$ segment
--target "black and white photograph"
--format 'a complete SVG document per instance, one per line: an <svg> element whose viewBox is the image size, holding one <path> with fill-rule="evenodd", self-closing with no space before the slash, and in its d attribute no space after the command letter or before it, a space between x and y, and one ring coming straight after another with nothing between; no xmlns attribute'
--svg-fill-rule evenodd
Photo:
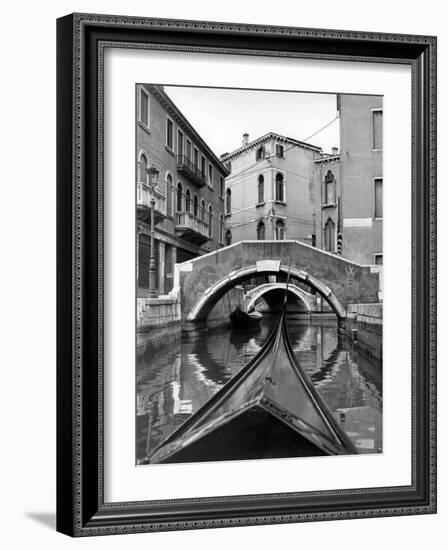
<svg viewBox="0 0 448 550"><path fill-rule="evenodd" d="M140 83L135 86L136 330L136 407L135 460L137 467L151 464L372 454L383 453L383 374L382 369L383 267L383 97L378 95L203 87Z"/></svg>

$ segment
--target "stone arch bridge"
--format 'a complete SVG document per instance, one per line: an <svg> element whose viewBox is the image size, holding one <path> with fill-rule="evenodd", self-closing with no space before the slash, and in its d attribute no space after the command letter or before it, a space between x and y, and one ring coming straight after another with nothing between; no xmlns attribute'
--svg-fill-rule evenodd
<svg viewBox="0 0 448 550"><path fill-rule="evenodd" d="M300 281L322 296L341 320L345 319L347 305L355 303L378 303L379 283L379 269L375 266L364 266L350 261L340 256L326 252L301 242L292 240L279 241L242 241L186 262L176 265L174 287L173 292L180 294L182 323L203 323L215 304L233 287L259 275L290 274L291 282Z"/></svg>

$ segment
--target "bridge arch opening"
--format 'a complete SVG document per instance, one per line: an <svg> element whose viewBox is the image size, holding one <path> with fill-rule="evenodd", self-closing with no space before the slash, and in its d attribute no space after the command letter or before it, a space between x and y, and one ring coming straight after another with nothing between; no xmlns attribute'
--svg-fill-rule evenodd
<svg viewBox="0 0 448 550"><path fill-rule="evenodd" d="M345 309L331 289L323 283L311 275L302 270L282 264L274 269L267 263L266 267L261 267L257 264L240 269L229 274L210 286L201 296L188 315L187 320L191 322L201 322L206 320L210 312L216 303L232 288L254 277L265 275L277 275L281 273L287 276L290 271L290 278L291 282L298 281L308 286L313 289L328 303L330 307L339 319L345 319L346 315Z"/></svg>
<svg viewBox="0 0 448 550"><path fill-rule="evenodd" d="M263 302L270 312L276 312L280 309L283 302L284 294L286 287L286 282L264 283L258 286L246 293L246 307L248 311L255 308L260 311L263 306ZM287 297L288 303L296 313L310 313L315 303L315 297L305 291L292 282L289 283L287 293Z"/></svg>

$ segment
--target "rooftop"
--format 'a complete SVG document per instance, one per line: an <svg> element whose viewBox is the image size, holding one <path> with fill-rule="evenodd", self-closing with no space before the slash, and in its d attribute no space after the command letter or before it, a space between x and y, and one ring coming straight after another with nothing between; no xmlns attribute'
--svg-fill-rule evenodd
<svg viewBox="0 0 448 550"><path fill-rule="evenodd" d="M296 139L281 135L274 132L270 132L242 146L232 152L223 154L220 159L224 162L242 154L255 147L269 140L274 139L280 142L290 143L292 145L312 150L321 154L322 148L303 141L296 140Z"/></svg>
<svg viewBox="0 0 448 550"><path fill-rule="evenodd" d="M173 119L180 126L193 138L201 149L224 175L228 175L229 171L228 170L199 134L177 106L166 93L163 86L158 85L142 84L145 88L157 98Z"/></svg>

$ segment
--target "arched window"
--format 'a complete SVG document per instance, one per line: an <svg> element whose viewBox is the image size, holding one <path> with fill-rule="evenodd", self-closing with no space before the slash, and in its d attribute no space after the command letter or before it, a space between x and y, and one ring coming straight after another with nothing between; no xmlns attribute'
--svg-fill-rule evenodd
<svg viewBox="0 0 448 550"><path fill-rule="evenodd" d="M211 239L212 235L212 222L213 216L212 211L212 207L210 204L208 211L208 235Z"/></svg>
<svg viewBox="0 0 448 550"><path fill-rule="evenodd" d="M258 180L258 204L264 203L264 179L263 175L259 175Z"/></svg>
<svg viewBox="0 0 448 550"><path fill-rule="evenodd" d="M335 225L331 218L329 218L326 223L325 225L324 232L324 238L325 250L328 251L334 251L335 247Z"/></svg>
<svg viewBox="0 0 448 550"><path fill-rule="evenodd" d="M265 240L265 226L264 222L260 221L257 226L257 240Z"/></svg>
<svg viewBox="0 0 448 550"><path fill-rule="evenodd" d="M225 234L225 245L228 246L232 243L232 235L230 230L227 230Z"/></svg>
<svg viewBox="0 0 448 550"><path fill-rule="evenodd" d="M223 216L224 215L220 214L219 219L219 242L222 243L223 241L223 230L224 226L223 221Z"/></svg>
<svg viewBox="0 0 448 550"><path fill-rule="evenodd" d="M171 216L173 215L172 208L173 210L173 190L172 179L171 175L168 174L168 175L166 179L166 195L167 203L166 201L167 209L167 214Z"/></svg>
<svg viewBox="0 0 448 550"><path fill-rule="evenodd" d="M263 160L265 157L265 151L264 146L260 146L256 151L256 160L259 161Z"/></svg>
<svg viewBox="0 0 448 550"><path fill-rule="evenodd" d="M199 212L197 211L199 210L198 205L198 199L197 195L194 195L193 206L193 213L195 217L198 217Z"/></svg>
<svg viewBox="0 0 448 550"><path fill-rule="evenodd" d="M230 214L231 212L231 191L229 187L226 191L226 197L225 208L226 214Z"/></svg>
<svg viewBox="0 0 448 550"><path fill-rule="evenodd" d="M176 209L179 213L180 212L183 210L183 189L181 183L179 182L177 186L177 190Z"/></svg>
<svg viewBox="0 0 448 550"><path fill-rule="evenodd" d="M275 229L276 235L276 240L284 240L285 236L285 224L283 220L280 219L276 221Z"/></svg>
<svg viewBox="0 0 448 550"><path fill-rule="evenodd" d="M191 194L189 189L187 189L185 195L185 210L188 212L192 211L191 210Z"/></svg>
<svg viewBox="0 0 448 550"><path fill-rule="evenodd" d="M147 183L147 172L148 164L146 156L143 153L140 155L140 159L138 165L138 182Z"/></svg>
<svg viewBox="0 0 448 550"><path fill-rule="evenodd" d="M335 183L335 179L333 173L329 170L326 175L325 178L325 204L335 204L336 202Z"/></svg>
<svg viewBox="0 0 448 550"><path fill-rule="evenodd" d="M206 212L205 205L205 201L203 200L201 201L200 210L200 217L202 221L205 221Z"/></svg>
<svg viewBox="0 0 448 550"><path fill-rule="evenodd" d="M276 174L275 183L275 200L281 202L285 202L284 183L283 174L279 173Z"/></svg>

